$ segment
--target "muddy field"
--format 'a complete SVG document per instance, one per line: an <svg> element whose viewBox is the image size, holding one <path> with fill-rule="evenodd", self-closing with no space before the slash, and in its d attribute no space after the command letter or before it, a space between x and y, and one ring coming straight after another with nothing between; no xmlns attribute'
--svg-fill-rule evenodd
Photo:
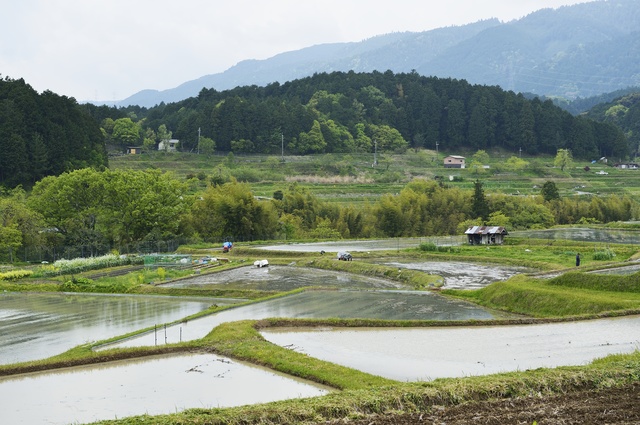
<svg viewBox="0 0 640 425"><path fill-rule="evenodd" d="M472 403L449 407L435 406L431 412L425 413L379 415L357 420L341 420L323 423L334 425L344 424L357 425L464 425L472 424L495 425L531 425L535 422L539 425L573 425L636 424L640 423L640 384L636 383L625 387L598 391L586 391L550 397L532 397L499 401Z"/></svg>

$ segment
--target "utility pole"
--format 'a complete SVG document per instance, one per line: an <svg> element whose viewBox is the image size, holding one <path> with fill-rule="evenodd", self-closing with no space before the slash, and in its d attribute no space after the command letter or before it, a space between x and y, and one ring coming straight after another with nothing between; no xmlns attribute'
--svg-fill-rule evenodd
<svg viewBox="0 0 640 425"><path fill-rule="evenodd" d="M198 136L197 147L197 151L198 155L200 153L199 149L200 141L201 132L201 128L199 126L198 131Z"/></svg>
<svg viewBox="0 0 640 425"><path fill-rule="evenodd" d="M521 159L521 155L522 149L520 146L519 151L519 156Z"/></svg>
<svg viewBox="0 0 640 425"><path fill-rule="evenodd" d="M284 156L284 137L282 132L281 134L281 162L285 163Z"/></svg>
<svg viewBox="0 0 640 425"><path fill-rule="evenodd" d="M374 167L378 164L377 159L377 141L378 140L374 139L374 160L372 166L374 166Z"/></svg>
<svg viewBox="0 0 640 425"><path fill-rule="evenodd" d="M439 142L437 141L435 142L436 150L436 160L438 157L438 150Z"/></svg>

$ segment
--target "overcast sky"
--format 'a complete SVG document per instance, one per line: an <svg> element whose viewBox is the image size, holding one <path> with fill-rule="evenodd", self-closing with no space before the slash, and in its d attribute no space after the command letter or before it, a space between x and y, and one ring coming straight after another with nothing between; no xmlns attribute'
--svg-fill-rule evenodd
<svg viewBox="0 0 640 425"><path fill-rule="evenodd" d="M1 77L22 78L39 92L46 90L83 100L121 100L143 89L167 89L202 76L221 72L245 59L265 59L280 53L323 43L358 41L374 36L393 32L422 31L453 25L462 25L484 19L497 18L504 22L519 18L539 9L587 2L583 0L328 0L320 1L280 0L0 0L1 23L0 28L0 73Z"/></svg>

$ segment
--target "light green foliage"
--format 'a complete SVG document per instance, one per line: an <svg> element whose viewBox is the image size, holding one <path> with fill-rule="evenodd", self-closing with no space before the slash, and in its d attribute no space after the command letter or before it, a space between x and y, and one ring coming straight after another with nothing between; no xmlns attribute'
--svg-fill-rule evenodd
<svg viewBox="0 0 640 425"><path fill-rule="evenodd" d="M34 272L30 270L12 270L10 271L4 272L0 272L0 280L9 281L13 281L21 279L27 277L31 276Z"/></svg>
<svg viewBox="0 0 640 425"><path fill-rule="evenodd" d="M387 125L377 125L371 124L367 126L367 132L372 140L377 141L377 148L379 152L389 152L402 153L406 151L409 145L407 141L402 136L398 130Z"/></svg>
<svg viewBox="0 0 640 425"><path fill-rule="evenodd" d="M308 132L303 132L299 134L297 142L295 145L296 151L301 154L320 153L324 152L327 145L322 132L320 123L318 120L314 120L312 127Z"/></svg>
<svg viewBox="0 0 640 425"><path fill-rule="evenodd" d="M107 172L105 186L107 190L102 204L106 211L103 217L107 227L106 234L110 235L112 240L126 243L142 240L153 232L157 232L163 237L172 237L178 234L181 222L188 210L189 200L186 196L186 184L175 179L173 175L154 170L143 172L123 171Z"/></svg>
<svg viewBox="0 0 640 425"><path fill-rule="evenodd" d="M115 141L123 145L136 146L140 140L140 133L141 129L139 124L135 122L130 118L121 118L114 121L112 137Z"/></svg>
<svg viewBox="0 0 640 425"><path fill-rule="evenodd" d="M489 154L484 150L478 150L474 155L473 153L472 159L469 164L468 167L473 170L475 174L482 174L487 172L485 167L489 165L490 158Z"/></svg>
<svg viewBox="0 0 640 425"><path fill-rule="evenodd" d="M0 255L6 254L9 261L13 261L13 253L19 248L24 245L38 244L43 240L42 229L42 217L31 209L26 205L26 193L20 186L8 192L7 196L0 196Z"/></svg>
<svg viewBox="0 0 640 425"><path fill-rule="evenodd" d="M56 229L55 233L65 238L68 243L76 243L92 246L108 241L122 243L142 240L153 232L168 236L177 234L183 217L187 210L186 183L176 180L172 175L155 170L145 171L133 171L121 170L100 172L90 169L83 169L53 177L48 177L37 183L28 201L29 206L46 218L48 227Z"/></svg>
<svg viewBox="0 0 640 425"><path fill-rule="evenodd" d="M487 171L484 167L482 163L477 161L478 160L472 160L467 166L468 169L472 170L474 174L478 175L479 174L483 174L487 173Z"/></svg>
<svg viewBox="0 0 640 425"><path fill-rule="evenodd" d="M483 225L482 224L481 220L475 219L468 219L460 222L458 224L456 228L456 233L459 234L464 234L466 230L468 230L470 227Z"/></svg>
<svg viewBox="0 0 640 425"><path fill-rule="evenodd" d="M274 237L277 227L277 216L275 210L269 202L256 200L248 185L233 181L222 185L208 187L202 195L196 199L191 209L191 222L194 229L207 240L218 240L229 237L237 240L268 239Z"/></svg>
<svg viewBox="0 0 640 425"><path fill-rule="evenodd" d="M570 169L573 165L573 159L571 151L568 149L558 149L554 162L554 166L559 167L563 171L568 168Z"/></svg>
<svg viewBox="0 0 640 425"><path fill-rule="evenodd" d="M0 226L0 254L2 254L6 251L8 254L9 261L13 263L13 252L19 248L22 244L22 232L18 229L16 225L12 225L8 226Z"/></svg>
<svg viewBox="0 0 640 425"><path fill-rule="evenodd" d="M166 275L166 270L162 267L158 267L156 271L156 273L159 279L162 281L165 279Z"/></svg>
<svg viewBox="0 0 640 425"><path fill-rule="evenodd" d="M309 234L312 238L317 239L340 239L341 235L339 231L333 228L331 221L327 218L318 218L315 228L310 231Z"/></svg>
<svg viewBox="0 0 640 425"><path fill-rule="evenodd" d="M501 226L506 228L510 227L511 222L509 217L508 217L501 211L495 211L490 214L487 223L488 226Z"/></svg>
<svg viewBox="0 0 640 425"><path fill-rule="evenodd" d="M56 177L52 176L44 178L35 185L27 202L29 207L45 218L45 224L50 231L46 233L52 243L60 242L53 238L58 235L63 238L69 243L81 244L87 246L94 246L101 243L100 223L97 219L103 211L103 201L105 193L105 183L103 174L91 169L84 169L62 174Z"/></svg>
<svg viewBox="0 0 640 425"><path fill-rule="evenodd" d="M146 151L150 151L154 150L157 139L156 133L151 128L147 128L145 132L145 135L143 141L143 147Z"/></svg>
<svg viewBox="0 0 640 425"><path fill-rule="evenodd" d="M607 121L614 122L618 122L624 118L629 109L625 106L621 104L616 104L607 109L604 114Z"/></svg>
<svg viewBox="0 0 640 425"><path fill-rule="evenodd" d="M610 195L606 197L595 197L586 199L574 198L563 198L548 204L555 218L557 224L571 224L578 223L582 220L583 223L625 221L632 220L636 215L636 203L627 196Z"/></svg>
<svg viewBox="0 0 640 425"><path fill-rule="evenodd" d="M545 228L553 225L555 220L552 212L549 207L542 203L539 198L524 196L514 196L502 194L494 194L487 198L491 211L498 212L507 219L511 227L517 229Z"/></svg>
<svg viewBox="0 0 640 425"><path fill-rule="evenodd" d="M460 253L460 247L447 245L445 246L436 245L435 243L421 243L418 248L420 251L429 252L452 253Z"/></svg>
<svg viewBox="0 0 640 425"><path fill-rule="evenodd" d="M484 150L478 150L472 157L473 161L474 161L481 165L486 165L490 162L490 157L488 153Z"/></svg>
<svg viewBox="0 0 640 425"><path fill-rule="evenodd" d="M614 251L610 249L606 249L602 250L598 250L594 252L592 258L597 261L610 261L614 259L616 255Z"/></svg>
<svg viewBox="0 0 640 425"><path fill-rule="evenodd" d="M199 153L206 155L212 155L215 151L215 146L216 148L215 142L214 140L208 137L201 137L199 140L198 149Z"/></svg>
<svg viewBox="0 0 640 425"><path fill-rule="evenodd" d="M530 163L520 158L515 156L510 156L512 157L508 158L505 164L507 169L513 171L520 171L526 169L529 164Z"/></svg>
<svg viewBox="0 0 640 425"><path fill-rule="evenodd" d="M232 140L230 144L231 148L231 152L238 152L251 153L255 151L255 146L253 142L248 139L240 139L238 140Z"/></svg>
<svg viewBox="0 0 640 425"><path fill-rule="evenodd" d="M291 184L284 193L284 197L282 202L275 205L281 210L281 214L289 214L300 218L300 224L304 231L309 231L315 226L317 218L322 216L325 205L317 199L309 190L302 188L296 184Z"/></svg>
<svg viewBox="0 0 640 425"><path fill-rule="evenodd" d="M340 209L340 215L336 224L336 228L344 238L363 236L365 236L367 231L366 228L366 220L367 211L360 211L351 206L347 206Z"/></svg>
<svg viewBox="0 0 640 425"><path fill-rule="evenodd" d="M302 238L306 236L305 232L303 229L303 218L299 216L285 213L280 216L278 223L279 230L279 234L287 240L298 238Z"/></svg>
<svg viewBox="0 0 640 425"><path fill-rule="evenodd" d="M384 232L385 236L446 235L455 233L459 223L468 218L469 204L468 194L456 188L448 189L440 186L436 182L417 179L407 185L398 196L384 195L374 207L373 215L377 218L377 228Z"/></svg>
<svg viewBox="0 0 640 425"><path fill-rule="evenodd" d="M371 152L373 149L373 143L370 137L365 133L366 126L362 123L358 123L355 127L354 143L357 151L362 152Z"/></svg>
<svg viewBox="0 0 640 425"><path fill-rule="evenodd" d="M157 136L157 140L161 142L165 142L171 139L172 137L172 132L168 130L165 124L161 124L158 128L157 133L156 131ZM169 148L169 146L168 142L164 144L164 148L167 152Z"/></svg>
<svg viewBox="0 0 640 425"><path fill-rule="evenodd" d="M321 129L324 139L327 144L327 150L334 152L354 152L356 145L353 137L346 127L332 120L321 120Z"/></svg>

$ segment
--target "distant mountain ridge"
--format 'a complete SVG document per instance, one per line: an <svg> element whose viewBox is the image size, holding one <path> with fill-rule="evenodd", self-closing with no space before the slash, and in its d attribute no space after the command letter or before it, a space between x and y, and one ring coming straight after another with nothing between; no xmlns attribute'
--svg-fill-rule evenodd
<svg viewBox="0 0 640 425"><path fill-rule="evenodd" d="M195 96L204 88L224 90L247 85L263 86L276 82L281 83L323 72L344 71L366 72L377 71L409 72L413 70L422 75L465 79L473 84L498 85L507 90L571 99L594 96L640 84L640 0L601 0L554 9L543 9L518 20L503 23L496 19L485 20L463 26L442 28L418 33L408 32L382 35L358 42L323 44L280 54L264 60L245 60L221 73L204 76L167 90L143 90L115 104L119 106L137 105L146 107L178 101Z"/></svg>

